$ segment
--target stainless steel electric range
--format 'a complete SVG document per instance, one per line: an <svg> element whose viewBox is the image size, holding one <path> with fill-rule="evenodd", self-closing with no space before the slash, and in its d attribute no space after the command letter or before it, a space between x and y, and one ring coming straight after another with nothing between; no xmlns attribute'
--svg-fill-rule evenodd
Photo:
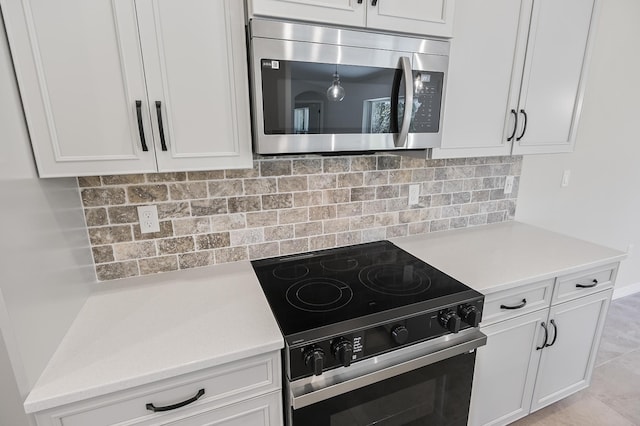
<svg viewBox="0 0 640 426"><path fill-rule="evenodd" d="M481 319L484 298L481 294L387 241L377 242L251 262L285 339L283 358L285 416L288 425L304 426L383 425L466 425L471 391L476 348L486 343L486 337L477 329Z"/></svg>

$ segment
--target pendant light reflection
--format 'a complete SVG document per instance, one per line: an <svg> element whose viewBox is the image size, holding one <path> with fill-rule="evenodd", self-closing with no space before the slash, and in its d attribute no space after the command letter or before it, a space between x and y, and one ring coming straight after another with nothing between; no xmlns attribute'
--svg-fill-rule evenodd
<svg viewBox="0 0 640 426"><path fill-rule="evenodd" d="M421 73L417 73L417 74L414 81L414 91L417 95L423 88L423 84L422 77Z"/></svg>
<svg viewBox="0 0 640 426"><path fill-rule="evenodd" d="M342 101L345 96L345 90L342 86L340 82L340 77L339 77L337 65L336 66L336 71L333 75L333 81L332 85L328 88L327 93L327 97L329 101L338 102Z"/></svg>

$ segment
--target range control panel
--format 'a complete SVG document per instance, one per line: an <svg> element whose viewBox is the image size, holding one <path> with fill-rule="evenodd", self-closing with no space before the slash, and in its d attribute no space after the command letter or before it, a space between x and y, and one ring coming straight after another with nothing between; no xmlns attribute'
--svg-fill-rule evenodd
<svg viewBox="0 0 640 426"><path fill-rule="evenodd" d="M457 305L448 306L422 314L403 318L383 324L359 330L309 344L290 348L288 354L290 370L290 381L313 375L321 375L323 371L340 367L349 367L352 363L405 346L417 343L451 333L457 333L461 330L478 326L481 320L483 303L483 298Z"/></svg>

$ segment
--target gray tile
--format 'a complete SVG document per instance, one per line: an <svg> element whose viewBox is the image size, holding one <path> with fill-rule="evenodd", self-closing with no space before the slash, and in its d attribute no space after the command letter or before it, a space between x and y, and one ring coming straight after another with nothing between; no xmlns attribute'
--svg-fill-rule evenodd
<svg viewBox="0 0 640 426"><path fill-rule="evenodd" d="M127 187L127 195L130 203L153 203L161 201L168 201L168 189L167 185L140 185L138 186L133 186Z"/></svg>

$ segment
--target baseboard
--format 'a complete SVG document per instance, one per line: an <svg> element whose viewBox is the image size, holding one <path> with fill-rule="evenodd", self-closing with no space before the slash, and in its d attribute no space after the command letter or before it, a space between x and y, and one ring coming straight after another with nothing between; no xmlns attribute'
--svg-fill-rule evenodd
<svg viewBox="0 0 640 426"><path fill-rule="evenodd" d="M612 299L614 300L623 297L631 295L636 293L640 293L640 282L629 285L624 286L619 288L615 288L613 294Z"/></svg>

